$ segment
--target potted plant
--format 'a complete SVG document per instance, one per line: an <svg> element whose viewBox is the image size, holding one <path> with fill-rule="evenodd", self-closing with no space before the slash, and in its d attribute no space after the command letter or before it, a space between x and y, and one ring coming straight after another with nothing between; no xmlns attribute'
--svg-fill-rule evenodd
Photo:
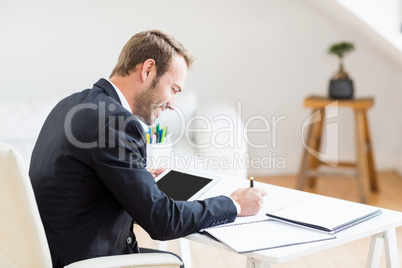
<svg viewBox="0 0 402 268"><path fill-rule="evenodd" d="M349 99L353 98L354 90L353 86L353 82L350 78L347 72L344 70L343 61L344 56L354 50L354 44L347 42L341 42L333 44L329 47L328 52L331 55L336 55L339 59L339 69L335 76L330 80L329 91L329 97L333 99Z"/></svg>

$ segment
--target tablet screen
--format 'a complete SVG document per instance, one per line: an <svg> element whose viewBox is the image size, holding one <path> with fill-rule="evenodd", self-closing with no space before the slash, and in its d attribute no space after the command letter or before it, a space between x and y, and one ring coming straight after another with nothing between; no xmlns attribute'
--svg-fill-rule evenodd
<svg viewBox="0 0 402 268"><path fill-rule="evenodd" d="M170 170L169 172L156 182L159 189L165 193L169 197L177 201L186 201L188 200L202 189L214 179L212 179L198 176L186 173Z"/></svg>

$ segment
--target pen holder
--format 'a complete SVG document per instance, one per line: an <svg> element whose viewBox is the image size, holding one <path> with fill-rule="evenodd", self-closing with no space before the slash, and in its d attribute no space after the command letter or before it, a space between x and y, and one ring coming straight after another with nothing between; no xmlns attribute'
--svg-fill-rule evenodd
<svg viewBox="0 0 402 268"><path fill-rule="evenodd" d="M170 167L172 148L172 143L167 142L165 143L147 144L147 165L150 167L157 168L161 167L165 168L169 168Z"/></svg>

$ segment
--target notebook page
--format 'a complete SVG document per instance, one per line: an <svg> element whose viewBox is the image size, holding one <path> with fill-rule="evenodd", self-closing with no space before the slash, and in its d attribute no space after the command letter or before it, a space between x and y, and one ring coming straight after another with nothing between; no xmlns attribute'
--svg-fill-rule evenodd
<svg viewBox="0 0 402 268"><path fill-rule="evenodd" d="M335 238L334 236L308 229L297 227L279 222L270 220L261 221L239 224L231 224L205 229L203 231L208 233L218 240L240 253L272 248L280 247L326 240Z"/></svg>
<svg viewBox="0 0 402 268"><path fill-rule="evenodd" d="M318 196L297 204L271 213L276 216L301 222L321 226L332 230L341 225L354 220L378 210L378 208L362 204L336 199L325 197L320 197Z"/></svg>

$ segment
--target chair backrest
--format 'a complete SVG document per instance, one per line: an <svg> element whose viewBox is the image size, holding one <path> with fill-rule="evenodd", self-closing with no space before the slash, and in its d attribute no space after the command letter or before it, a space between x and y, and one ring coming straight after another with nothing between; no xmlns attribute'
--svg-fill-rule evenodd
<svg viewBox="0 0 402 268"><path fill-rule="evenodd" d="M51 258L47 241L43 225L39 213L31 183L27 172L24 168L22 159L18 152L10 146L0 141L0 213L1 217L0 224L0 267L52 267Z"/></svg>

